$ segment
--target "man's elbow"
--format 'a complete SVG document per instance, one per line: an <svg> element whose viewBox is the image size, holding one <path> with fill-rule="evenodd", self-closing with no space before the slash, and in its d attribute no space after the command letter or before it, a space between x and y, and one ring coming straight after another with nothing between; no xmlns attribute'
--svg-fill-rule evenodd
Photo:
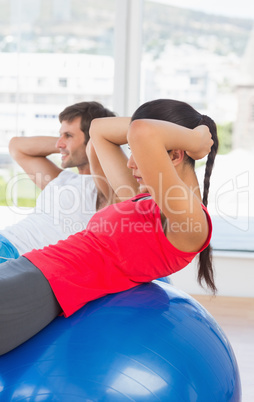
<svg viewBox="0 0 254 402"><path fill-rule="evenodd" d="M10 141L9 142L9 152L11 156L12 156L15 160L18 154L18 149L19 137L12 137Z"/></svg>

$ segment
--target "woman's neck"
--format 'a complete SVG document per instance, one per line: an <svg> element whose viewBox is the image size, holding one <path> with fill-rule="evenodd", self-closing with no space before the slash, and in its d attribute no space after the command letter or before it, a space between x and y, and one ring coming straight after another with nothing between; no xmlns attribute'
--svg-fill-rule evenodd
<svg viewBox="0 0 254 402"><path fill-rule="evenodd" d="M178 168L177 171L177 172L181 179L190 190L202 201L202 197L201 195L199 183L196 175L195 170L189 165L185 164Z"/></svg>

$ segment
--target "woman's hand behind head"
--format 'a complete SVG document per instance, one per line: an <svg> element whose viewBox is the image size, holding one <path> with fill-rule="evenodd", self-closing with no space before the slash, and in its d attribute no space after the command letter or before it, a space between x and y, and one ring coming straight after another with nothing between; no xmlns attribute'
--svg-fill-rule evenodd
<svg viewBox="0 0 254 402"><path fill-rule="evenodd" d="M193 136L194 136L193 140L194 148L197 148L186 152L189 157L195 160L198 160L203 158L210 153L212 147L214 142L212 139L212 136L210 132L208 127L205 125L201 125L196 127L193 131Z"/></svg>

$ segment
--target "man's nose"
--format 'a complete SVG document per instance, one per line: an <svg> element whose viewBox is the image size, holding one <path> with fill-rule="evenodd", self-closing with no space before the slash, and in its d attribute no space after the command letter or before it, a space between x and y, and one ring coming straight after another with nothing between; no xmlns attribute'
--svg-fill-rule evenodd
<svg viewBox="0 0 254 402"><path fill-rule="evenodd" d="M64 148L65 146L65 145L64 141L62 137L59 137L59 138L56 143L56 148Z"/></svg>

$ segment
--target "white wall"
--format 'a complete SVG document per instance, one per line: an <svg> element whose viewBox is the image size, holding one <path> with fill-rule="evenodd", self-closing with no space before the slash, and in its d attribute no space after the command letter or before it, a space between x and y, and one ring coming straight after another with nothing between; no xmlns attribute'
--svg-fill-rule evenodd
<svg viewBox="0 0 254 402"><path fill-rule="evenodd" d="M218 291L217 295L220 296L249 297L254 297L254 288L253 284L254 268L254 253L240 252L214 252L215 281ZM197 270L196 261L195 261L181 271L170 276L171 281L174 286L190 294L210 294L198 285L196 278Z"/></svg>

